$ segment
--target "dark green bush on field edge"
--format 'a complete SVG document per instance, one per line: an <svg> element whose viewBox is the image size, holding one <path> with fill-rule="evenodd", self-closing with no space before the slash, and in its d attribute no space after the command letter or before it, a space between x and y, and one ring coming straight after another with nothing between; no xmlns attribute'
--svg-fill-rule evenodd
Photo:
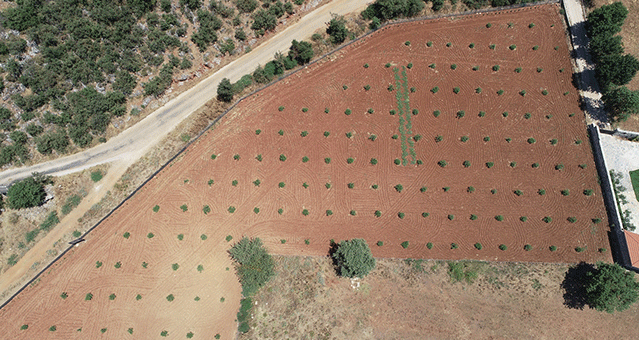
<svg viewBox="0 0 640 340"><path fill-rule="evenodd" d="M37 174L34 174L33 176L13 184L9 189L7 194L10 208L15 209L29 208L41 205L44 201L46 194L43 186L50 181L48 178Z"/></svg>
<svg viewBox="0 0 640 340"><path fill-rule="evenodd" d="M242 293L244 297L241 301L241 307L237 316L239 324L238 330L245 334L250 328L248 324L251 306L251 298L257 291L261 287L274 275L274 262L259 238L250 239L244 236L240 241L233 245L229 252L230 255L235 262L236 272L242 285Z"/></svg>
<svg viewBox="0 0 640 340"><path fill-rule="evenodd" d="M341 241L340 243L332 245L332 257L337 271L340 276L353 278L354 277L365 277L375 266L375 260L368 245L364 239L352 239Z"/></svg>

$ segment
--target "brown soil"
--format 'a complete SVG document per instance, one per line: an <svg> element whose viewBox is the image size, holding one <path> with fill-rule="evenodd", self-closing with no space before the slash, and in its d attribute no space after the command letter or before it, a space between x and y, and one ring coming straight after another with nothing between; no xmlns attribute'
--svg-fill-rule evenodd
<svg viewBox="0 0 640 340"><path fill-rule="evenodd" d="M325 255L330 241L363 236L372 245L380 239L385 246L373 248L375 257L398 257L516 261L574 262L612 261L608 252L600 253L598 248L608 248L606 223L592 224L591 218L606 218L576 89L571 86L570 61L557 5L546 5L503 12L390 26L247 99L87 237L85 241L0 312L0 319L8 335L29 337L94 338L106 327L109 337L123 338L131 326L137 338L157 337L163 329L180 338L192 330L198 337L210 338L217 332L230 339L235 331L234 319L241 291L226 253L225 236L259 236L275 254ZM393 161L401 156L401 139L390 138L398 133L399 114L389 115L391 109L398 110L394 93L386 88L395 82L392 66L414 64L407 72L408 87L416 87L409 104L420 112L411 118L413 132L407 136L422 135L414 150L422 165L396 166ZM458 110L467 112L463 118L455 119ZM449 164L442 169L436 163L443 159ZM592 196L582 195L584 189L595 190ZM478 241L485 246L479 251L472 246ZM431 113L437 109L443 112L437 119ZM496 73L490 68L497 63L502 67ZM393 187L398 183L405 188L399 193ZM559 194L564 188L570 190L569 197ZM471 160L469 169L462 166L463 160ZM541 187L547 191L544 197L536 193ZM402 241L410 241L408 249L400 247ZM470 137L465 144L459 140L464 134ZM482 165L487 162L496 162L492 169ZM526 143L529 136L537 139L535 144ZM550 223L541 222L546 215L554 220ZM525 244L532 244L532 251L522 250ZM87 293L93 293L92 301L84 301ZM566 221L571 216L578 218L576 224ZM18 330L24 323L30 325L27 331ZM452 91L456 85L462 89L456 96ZM175 295L175 302L166 301L169 294ZM575 252L575 247L587 247L584 252ZM210 206L209 214L203 214L203 206ZM200 263L205 267L201 274L196 269ZM181 267L175 272L171 268L175 262ZM501 243L509 248L504 251L497 249ZM437 95L428 91L439 85ZM486 117L478 117L478 111L486 111ZM47 329L56 324L55 334ZM434 242L431 251L424 244ZM442 134L442 143L433 139ZM515 52L507 46L517 44ZM369 163L375 156L378 165ZM530 167L536 161L541 168ZM517 92L527 89L524 97Z"/></svg>
<svg viewBox="0 0 640 340"><path fill-rule="evenodd" d="M628 310L614 314L598 312L587 307L583 309L571 308L564 305L565 290L560 287L568 269L566 265L544 264L471 263L470 267L479 274L474 283L452 283L448 274L448 265L441 261L426 261L378 260L376 267L367 277L359 281L359 287L348 279L337 278L329 260L325 258L276 257L277 275L252 299L255 303L252 315L252 330L240 339L524 339L633 339L638 337L638 304L634 305Z"/></svg>

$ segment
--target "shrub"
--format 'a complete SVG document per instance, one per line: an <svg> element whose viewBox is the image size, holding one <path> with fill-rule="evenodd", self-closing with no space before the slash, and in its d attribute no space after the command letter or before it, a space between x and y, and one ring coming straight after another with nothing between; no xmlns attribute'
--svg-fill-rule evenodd
<svg viewBox="0 0 640 340"><path fill-rule="evenodd" d="M434 139L436 143L441 141L443 140L443 136L441 135L439 135L434 138Z"/></svg>
<svg viewBox="0 0 640 340"><path fill-rule="evenodd" d="M520 221L525 222L527 221L527 217L526 216L522 216L518 219L520 219Z"/></svg>
<svg viewBox="0 0 640 340"><path fill-rule="evenodd" d="M548 223L552 222L552 218L548 216L545 216L542 220L543 222Z"/></svg>
<svg viewBox="0 0 640 340"><path fill-rule="evenodd" d="M376 210L374 213L375 216L377 217L381 217L381 212L380 210Z"/></svg>
<svg viewBox="0 0 640 340"><path fill-rule="evenodd" d="M443 168L447 166L447 162L444 160L440 160L439 162L438 160L438 165Z"/></svg>
<svg viewBox="0 0 640 340"><path fill-rule="evenodd" d="M173 294L169 294L166 298L168 302L169 301L170 302L174 300L175 298Z"/></svg>
<svg viewBox="0 0 640 340"><path fill-rule="evenodd" d="M349 114L350 116L352 112L351 109L346 109L344 113L348 116Z"/></svg>
<svg viewBox="0 0 640 340"><path fill-rule="evenodd" d="M576 217L569 217L568 216L567 221L571 223L575 223L577 221Z"/></svg>
<svg viewBox="0 0 640 340"><path fill-rule="evenodd" d="M431 47L433 43L432 41L429 41L425 44L429 47Z"/></svg>
<svg viewBox="0 0 640 340"><path fill-rule="evenodd" d="M432 249L433 248L433 244L432 242L428 242L426 245L426 246L428 249Z"/></svg>
<svg viewBox="0 0 640 340"><path fill-rule="evenodd" d="M552 139L549 141L551 145L556 145L558 142L558 140L554 138L555 139Z"/></svg>
<svg viewBox="0 0 640 340"><path fill-rule="evenodd" d="M374 134L371 135L367 138L372 141L375 141L377 138L378 137Z"/></svg>
<svg viewBox="0 0 640 340"><path fill-rule="evenodd" d="M330 111L330 110L327 106L324 110L325 113L329 113Z"/></svg>
<svg viewBox="0 0 640 340"><path fill-rule="evenodd" d="M29 326L27 324L23 324L20 328L21 330L25 330L28 329Z"/></svg>
<svg viewBox="0 0 640 340"><path fill-rule="evenodd" d="M486 28L491 28L492 26L492 24L491 23L487 23L486 26Z"/></svg>
<svg viewBox="0 0 640 340"><path fill-rule="evenodd" d="M452 43L451 42L447 42L446 45L446 47L451 47L452 45Z"/></svg>
<svg viewBox="0 0 640 340"><path fill-rule="evenodd" d="M424 193L425 192L427 191L427 187L425 186L424 186L420 188L420 192Z"/></svg>
<svg viewBox="0 0 640 340"><path fill-rule="evenodd" d="M436 87L433 87L430 91L435 94L436 93L439 91L439 87L438 86L434 86Z"/></svg>
<svg viewBox="0 0 640 340"><path fill-rule="evenodd" d="M184 238L184 234L178 234L177 237L178 240L182 241Z"/></svg>
<svg viewBox="0 0 640 340"><path fill-rule="evenodd" d="M308 112L308 108L304 107L300 110L303 112ZM345 86L346 88L346 85Z"/></svg>
<svg viewBox="0 0 640 340"><path fill-rule="evenodd" d="M490 168L494 166L494 163L492 162L488 162L484 164L487 166L485 167Z"/></svg>
<svg viewBox="0 0 640 340"><path fill-rule="evenodd" d="M62 292L64 293L61 293L60 297L63 299L65 299L69 296L68 295L66 292Z"/></svg>
<svg viewBox="0 0 640 340"><path fill-rule="evenodd" d="M585 189L584 191L583 189L583 194L587 196L590 196L595 192L591 189Z"/></svg>
<svg viewBox="0 0 640 340"><path fill-rule="evenodd" d="M353 133L352 132L348 132L345 134L347 138L351 138L353 135Z"/></svg>
<svg viewBox="0 0 640 340"><path fill-rule="evenodd" d="M479 66L475 65L477 66L473 66L472 69L474 71L478 71L479 70Z"/></svg>
<svg viewBox="0 0 640 340"><path fill-rule="evenodd" d="M433 63L429 65L430 68L435 69L436 67L436 65L437 64Z"/></svg>
<svg viewBox="0 0 640 340"><path fill-rule="evenodd" d="M515 44L513 44L509 46L510 51L511 50L515 50L517 48Z"/></svg>
<svg viewBox="0 0 640 340"><path fill-rule="evenodd" d="M549 247L549 250L553 252L555 252L557 249L557 247L553 245Z"/></svg>
<svg viewBox="0 0 640 340"><path fill-rule="evenodd" d="M396 165L400 165L401 163L400 159L394 159L394 164Z"/></svg>
<svg viewBox="0 0 640 340"><path fill-rule="evenodd" d="M387 90L391 92L392 91L394 90L394 87L391 83L389 86L388 84Z"/></svg>
<svg viewBox="0 0 640 340"><path fill-rule="evenodd" d="M117 269L121 268L122 264L119 260L118 263L117 261L114 265L114 267Z"/></svg>
<svg viewBox="0 0 640 340"><path fill-rule="evenodd" d="M494 44L490 44L489 47L491 50L495 50L496 45Z"/></svg>
<svg viewBox="0 0 640 340"><path fill-rule="evenodd" d="M413 116L418 115L419 111L419 110L414 108L414 110L413 108L411 112Z"/></svg>
<svg viewBox="0 0 640 340"><path fill-rule="evenodd" d="M353 189L354 187L354 183L348 183L347 185L349 189Z"/></svg>
<svg viewBox="0 0 640 340"><path fill-rule="evenodd" d="M236 210L237 209L233 206L231 206L227 209L229 213L234 213Z"/></svg>
<svg viewBox="0 0 640 340"><path fill-rule="evenodd" d="M300 135L302 136L300 137L304 137L308 136L308 131L302 131Z"/></svg>
<svg viewBox="0 0 640 340"><path fill-rule="evenodd" d="M213 185L214 184L214 180L213 179L209 179L207 183L209 186Z"/></svg>
<svg viewBox="0 0 640 340"><path fill-rule="evenodd" d="M285 108L284 106L279 106L278 109L281 113Z"/></svg>
<svg viewBox="0 0 640 340"><path fill-rule="evenodd" d="M530 244L526 244L524 247L525 252L526 251L528 251L532 250L532 246Z"/></svg>
<svg viewBox="0 0 640 340"><path fill-rule="evenodd" d="M368 62L367 64L366 62L364 65L364 68L368 68L369 66Z"/></svg>
<svg viewBox="0 0 640 340"><path fill-rule="evenodd" d="M330 134L330 132L328 131L326 131L323 133L324 137L328 137Z"/></svg>
<svg viewBox="0 0 640 340"><path fill-rule="evenodd" d="M55 325L52 325L49 329L49 331L53 332L57 330L55 329L57 329Z"/></svg>
<svg viewBox="0 0 640 340"><path fill-rule="evenodd" d="M496 65L498 64L495 65L492 67L493 71L499 71L500 67L500 65Z"/></svg>
<svg viewBox="0 0 640 340"><path fill-rule="evenodd" d="M548 95L548 91L545 89L541 91L542 95L546 95L544 96Z"/></svg>
<svg viewBox="0 0 640 340"><path fill-rule="evenodd" d="M502 113L502 116L506 118L507 116L508 118L508 112L506 111Z"/></svg>
<svg viewBox="0 0 640 340"><path fill-rule="evenodd" d="M390 68L391 66L391 64L390 63L386 63L385 66L385 68Z"/></svg>
<svg viewBox="0 0 640 340"><path fill-rule="evenodd" d="M514 193L515 194L518 196L522 196L523 194L523 192L522 191L518 189L519 190L515 190Z"/></svg>
<svg viewBox="0 0 640 340"><path fill-rule="evenodd" d="M451 214L450 214L446 217L450 220L454 220L455 216Z"/></svg>
<svg viewBox="0 0 640 340"><path fill-rule="evenodd" d="M524 97L526 94L526 89L525 91L524 89L520 91L519 94Z"/></svg>
<svg viewBox="0 0 640 340"><path fill-rule="evenodd" d="M559 165L558 163L555 167L555 170L560 170L564 169L564 166L561 162Z"/></svg>
<svg viewBox="0 0 640 340"><path fill-rule="evenodd" d="M380 247L384 245L384 242L382 241L377 241L377 246L381 246Z"/></svg>
<svg viewBox="0 0 640 340"><path fill-rule="evenodd" d="M377 159L373 158L371 158L370 163L370 164L375 165L378 163Z"/></svg>
<svg viewBox="0 0 640 340"><path fill-rule="evenodd" d="M240 155L239 154L235 154L233 157L233 159L237 161L238 160L240 159Z"/></svg>
<svg viewBox="0 0 640 340"><path fill-rule="evenodd" d="M153 233L149 232L147 235L148 238L150 239L154 237L155 235Z"/></svg>
<svg viewBox="0 0 640 340"><path fill-rule="evenodd" d="M499 95L502 95L504 92L505 91L501 89L497 91L498 96Z"/></svg>
<svg viewBox="0 0 640 340"><path fill-rule="evenodd" d="M517 73L521 73L522 69L521 67L517 67L514 71Z"/></svg>
<svg viewBox="0 0 640 340"><path fill-rule="evenodd" d="M351 216L356 216L357 212L355 210L351 210L350 213Z"/></svg>
<svg viewBox="0 0 640 340"><path fill-rule="evenodd" d="M538 168L540 166L539 163L533 163L532 166L532 168Z"/></svg>
<svg viewBox="0 0 640 340"><path fill-rule="evenodd" d="M328 189L332 188L331 187L331 184L329 183L325 183L325 187Z"/></svg>
<svg viewBox="0 0 640 340"><path fill-rule="evenodd" d="M211 157L212 160L214 160L218 157L217 156L216 154L212 154Z"/></svg>
<svg viewBox="0 0 640 340"><path fill-rule="evenodd" d="M467 136L463 136L459 139L463 142L467 142L469 139L469 137Z"/></svg>
<svg viewBox="0 0 640 340"><path fill-rule="evenodd" d="M398 184L394 186L394 189L398 192L400 193L403 189L403 186L400 184Z"/></svg>
<svg viewBox="0 0 640 340"><path fill-rule="evenodd" d="M426 212L422 212L421 216L424 218L428 217L429 215L430 214Z"/></svg>
<svg viewBox="0 0 640 340"><path fill-rule="evenodd" d="M410 44L410 41L405 41L405 43L404 43L406 46L410 46L411 42Z"/></svg>
<svg viewBox="0 0 640 340"><path fill-rule="evenodd" d="M475 44L474 43L470 43L469 46L469 48L474 48L475 46Z"/></svg>
<svg viewBox="0 0 640 340"><path fill-rule="evenodd" d="M184 204L180 206L180 209L184 212L185 212L189 209L188 208L186 204Z"/></svg>
<svg viewBox="0 0 640 340"><path fill-rule="evenodd" d="M352 164L354 161L354 159L352 158L348 158L347 161L348 164Z"/></svg>
<svg viewBox="0 0 640 340"><path fill-rule="evenodd" d="M515 162L510 162L509 165L510 167L515 168L517 165L517 163Z"/></svg>
<svg viewBox="0 0 640 340"><path fill-rule="evenodd" d="M471 193L475 192L475 188L473 186L469 186L467 189L467 192Z"/></svg>
<svg viewBox="0 0 640 340"><path fill-rule="evenodd" d="M402 212L400 212L396 215L401 219L403 219L405 216L406 215Z"/></svg>
<svg viewBox="0 0 640 340"><path fill-rule="evenodd" d="M453 71L454 70L457 68L457 65L455 64L451 64L450 67Z"/></svg>
<svg viewBox="0 0 640 340"><path fill-rule="evenodd" d="M18 209L29 208L41 205L44 201L46 194L44 189L44 185L49 182L49 179L41 175L36 174L33 176L17 182L9 187L7 194L9 202L9 207L13 209Z"/></svg>
<svg viewBox="0 0 640 340"><path fill-rule="evenodd" d="M72 234L73 237L76 238L80 237L83 234L77 230L74 230L74 232Z"/></svg>
<svg viewBox="0 0 640 340"><path fill-rule="evenodd" d="M308 216L309 214L309 213L308 209L304 209L303 208L302 213L304 216Z"/></svg>
<svg viewBox="0 0 640 340"><path fill-rule="evenodd" d="M280 208L277 210L278 214L282 215L284 211L282 210L284 209Z"/></svg>
<svg viewBox="0 0 640 340"><path fill-rule="evenodd" d="M100 268L101 267L103 263L99 261L96 261L96 268Z"/></svg>
<svg viewBox="0 0 640 340"><path fill-rule="evenodd" d="M365 277L375 266L375 260L372 255L370 249L365 240L361 239L352 239L343 241L336 245L332 257L337 268L337 270L340 276L353 278L354 277Z"/></svg>
<svg viewBox="0 0 640 340"><path fill-rule="evenodd" d="M574 248L575 251L579 253L584 251L585 249L586 251L586 247L578 247Z"/></svg>
<svg viewBox="0 0 640 340"><path fill-rule="evenodd" d="M460 92L460 88L458 87L454 87L453 91L456 95L457 94Z"/></svg>
<svg viewBox="0 0 640 340"><path fill-rule="evenodd" d="M188 332L186 335L186 337L190 339L191 338L193 338L194 334L193 332Z"/></svg>
<svg viewBox="0 0 640 340"><path fill-rule="evenodd" d="M305 239L304 241L306 245L309 245L310 243L309 239Z"/></svg>
<svg viewBox="0 0 640 340"><path fill-rule="evenodd" d="M536 69L537 73L541 73L543 70L543 68L539 67Z"/></svg>
<svg viewBox="0 0 640 340"><path fill-rule="evenodd" d="M503 221L504 219L505 218L501 215L496 215L494 218L498 221Z"/></svg>
<svg viewBox="0 0 640 340"><path fill-rule="evenodd" d="M602 220L599 218L595 218L591 220L593 221L592 222L596 224L600 223Z"/></svg>
<svg viewBox="0 0 640 340"><path fill-rule="evenodd" d="M508 143L509 143L513 140L511 138L507 138L504 140ZM515 163L514 161L513 163Z"/></svg>
<svg viewBox="0 0 640 340"><path fill-rule="evenodd" d="M87 293L85 296L85 301L89 301L92 300L93 296L93 294L91 293Z"/></svg>
<svg viewBox="0 0 640 340"><path fill-rule="evenodd" d="M492 189L490 190L491 194L496 194L497 192L497 190L496 189Z"/></svg>
<svg viewBox="0 0 640 340"><path fill-rule="evenodd" d="M605 311L609 313L616 311L624 311L638 301L638 284L634 274L624 269L617 264L611 264L598 262L595 269L586 273L585 281L586 299L590 306L599 311Z"/></svg>
<svg viewBox="0 0 640 340"><path fill-rule="evenodd" d="M326 210L326 216L330 216L334 214L333 213L332 210Z"/></svg>
<svg viewBox="0 0 640 340"><path fill-rule="evenodd" d="M130 237L130 233L129 232L125 232L123 235L124 238L127 239Z"/></svg>
<svg viewBox="0 0 640 340"><path fill-rule="evenodd" d="M456 114L456 118L461 119L459 118L463 118L465 115L465 111L461 110L459 110Z"/></svg>
<svg viewBox="0 0 640 340"><path fill-rule="evenodd" d="M457 249L458 247L457 243L451 243L450 248L451 249Z"/></svg>
<svg viewBox="0 0 640 340"><path fill-rule="evenodd" d="M378 185L376 184L374 184L370 187L373 187L371 188L375 190L378 189Z"/></svg>
<svg viewBox="0 0 640 340"><path fill-rule="evenodd" d="M503 251L507 250L507 246L503 244L500 244L498 248Z"/></svg>
<svg viewBox="0 0 640 340"><path fill-rule="evenodd" d="M282 154L279 156L279 160L283 162L286 161L287 158L286 157L284 154Z"/></svg>
<svg viewBox="0 0 640 340"><path fill-rule="evenodd" d="M115 300L116 296L113 292L110 296L109 294L109 300Z"/></svg>
<svg viewBox="0 0 640 340"><path fill-rule="evenodd" d="M153 212L157 212L156 213L158 212L160 208L159 205L156 205L152 208Z"/></svg>
<svg viewBox="0 0 640 340"><path fill-rule="evenodd" d="M283 136L284 132L281 128L278 132L279 135L282 136Z"/></svg>
<svg viewBox="0 0 640 340"><path fill-rule="evenodd" d="M478 215L472 214L470 216L470 220L477 220L478 217L476 216Z"/></svg>
<svg viewBox="0 0 640 340"><path fill-rule="evenodd" d="M536 51L540 48L539 47L538 45L534 45L532 49L535 51Z"/></svg>
<svg viewBox="0 0 640 340"><path fill-rule="evenodd" d="M527 139L527 141L529 144L533 144L537 141L533 138L531 137Z"/></svg>
<svg viewBox="0 0 640 340"><path fill-rule="evenodd" d="M481 250L482 248L482 244L478 242L479 243L475 243L474 246L477 250Z"/></svg>
<svg viewBox="0 0 640 340"><path fill-rule="evenodd" d="M260 212L260 209L257 207L254 207L253 211L256 215L257 214Z"/></svg>

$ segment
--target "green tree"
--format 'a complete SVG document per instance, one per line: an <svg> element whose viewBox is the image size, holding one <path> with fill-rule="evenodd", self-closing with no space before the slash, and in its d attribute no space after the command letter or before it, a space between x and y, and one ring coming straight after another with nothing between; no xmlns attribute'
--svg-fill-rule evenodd
<svg viewBox="0 0 640 340"><path fill-rule="evenodd" d="M274 275L274 262L271 256L267 252L259 238L250 239L244 236L240 241L233 245L229 252L233 260L236 261L236 271L243 288L243 296L250 297Z"/></svg>
<svg viewBox="0 0 640 340"><path fill-rule="evenodd" d="M313 58L314 54L313 49L311 43L303 41L299 42L293 39L288 56L293 60L297 61L298 65L303 65L309 62Z"/></svg>
<svg viewBox="0 0 640 340"><path fill-rule="evenodd" d="M258 6L258 4L257 0L237 0L235 3L238 10L244 13L252 13Z"/></svg>
<svg viewBox="0 0 640 340"><path fill-rule="evenodd" d="M330 35L332 44L340 44L345 41L349 32L345 26L345 21L343 17L337 16L334 15L330 21L328 26L325 32Z"/></svg>
<svg viewBox="0 0 640 340"><path fill-rule="evenodd" d="M586 274L587 282L585 286L588 301L589 305L599 311L605 311L611 313L628 309L630 305L638 301L638 283L632 273L625 270L617 264L611 264L598 262L595 270Z"/></svg>
<svg viewBox="0 0 640 340"><path fill-rule="evenodd" d="M605 5L595 10L589 14L587 18L588 26L588 32L591 37L602 34L606 34L611 36L619 32L620 32L622 25L627 16L628 12L627 8L620 2L616 2L609 5Z"/></svg>
<svg viewBox="0 0 640 340"><path fill-rule="evenodd" d="M606 106L610 119L617 122L622 121L626 121L630 114L638 114L639 98L638 91L630 91L627 87L621 86L612 86L609 90L604 93L602 99Z"/></svg>
<svg viewBox="0 0 640 340"><path fill-rule="evenodd" d="M258 31L264 33L264 31L268 31L273 30L276 26L277 22L276 17L265 10L261 9L256 11L252 16L254 20L251 27L253 30Z"/></svg>
<svg viewBox="0 0 640 340"><path fill-rule="evenodd" d="M639 68L638 60L633 56L629 54L624 55L618 54L612 54L610 55L602 56L596 68L596 76L601 87L602 88L606 88L611 83L617 85L626 85L635 75Z"/></svg>
<svg viewBox="0 0 640 340"><path fill-rule="evenodd" d="M234 95L233 86L228 78L223 78L219 84L217 90L217 99L226 102L230 102L233 98Z"/></svg>
<svg viewBox="0 0 640 340"><path fill-rule="evenodd" d="M345 240L336 245L336 248L332 255L335 265L340 276L353 278L354 277L365 277L375 266L375 260L368 245L364 239L353 239L349 240Z"/></svg>
<svg viewBox="0 0 640 340"><path fill-rule="evenodd" d="M386 21L400 17L412 17L417 15L425 8L425 3L421 0L377 0L368 6L361 14L364 19L371 20L377 18L382 21Z"/></svg>
<svg viewBox="0 0 640 340"><path fill-rule="evenodd" d="M44 185L48 179L34 173L34 176L22 180L10 186L7 194L8 198L9 208L16 209L28 208L38 206L43 203L46 193L44 189Z"/></svg>

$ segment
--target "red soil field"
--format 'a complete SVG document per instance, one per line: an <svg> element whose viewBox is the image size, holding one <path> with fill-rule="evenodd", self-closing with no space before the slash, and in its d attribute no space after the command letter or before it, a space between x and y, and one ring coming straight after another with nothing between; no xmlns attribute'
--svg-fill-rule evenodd
<svg viewBox="0 0 640 340"><path fill-rule="evenodd" d="M234 336L240 289L227 253L230 244L244 235L260 237L272 254L327 255L330 239L366 238L375 257L396 257L548 262L611 261L608 249L606 214L576 89L571 85L571 67L563 22L556 4L389 26L247 99L90 234L85 241L0 311L0 325L9 338L157 338L165 330L169 337L182 338L191 331L194 339L210 339L219 332L225 340ZM402 157L403 136L399 129L400 119L411 119L411 128L403 137L418 139L413 150L418 164L412 164L411 145L407 144L406 166L393 164ZM403 114L396 99L398 92L401 105L407 92L409 110ZM403 91L402 66L413 65L406 72L406 87ZM84 301L87 293L93 293L91 301ZM228 234L235 238L229 243L224 240ZM594 190L590 197L582 191ZM401 193L393 187L402 184ZM409 241L407 250L400 244Z"/></svg>

